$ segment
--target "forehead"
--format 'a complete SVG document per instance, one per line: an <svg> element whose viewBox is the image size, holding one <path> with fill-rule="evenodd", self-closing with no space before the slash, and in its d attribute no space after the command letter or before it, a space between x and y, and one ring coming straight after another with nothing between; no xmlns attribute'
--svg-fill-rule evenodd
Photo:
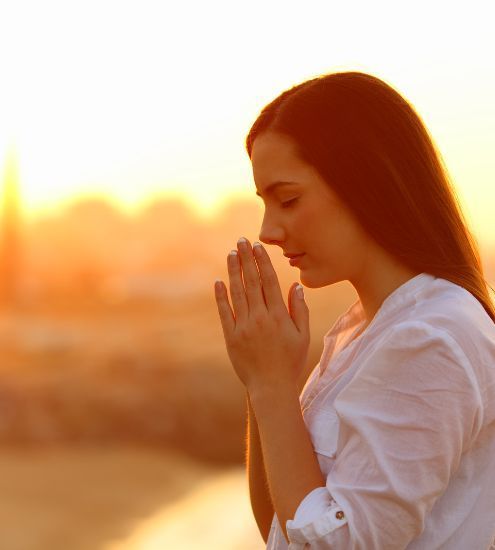
<svg viewBox="0 0 495 550"><path fill-rule="evenodd" d="M297 145L290 137L283 134L267 131L256 137L253 143L251 154L251 161L253 165L264 164L280 160L302 160L298 158L297 151Z"/></svg>
<svg viewBox="0 0 495 550"><path fill-rule="evenodd" d="M289 136L272 132L266 132L255 138L252 149L251 160L254 178L257 190L255 194L263 198L271 195L277 190L285 190L289 191L303 188L316 194L320 200L324 197L333 202L339 202L336 194L313 166L299 157L297 145Z"/></svg>
<svg viewBox="0 0 495 550"><path fill-rule="evenodd" d="M298 186L307 186L310 182L314 183L318 176L314 168L299 157L296 143L288 136L271 132L265 132L256 138L253 144L251 159L253 174L257 189L256 195L261 196L270 195L277 189L285 189L289 190Z"/></svg>
<svg viewBox="0 0 495 550"><path fill-rule="evenodd" d="M285 188L289 185L281 185L273 186L274 183L283 182L301 183L310 176L311 166L307 164L299 157L296 144L288 137L283 135L266 132L255 139L252 150L251 159L254 179L259 192L258 194L265 194L265 189Z"/></svg>

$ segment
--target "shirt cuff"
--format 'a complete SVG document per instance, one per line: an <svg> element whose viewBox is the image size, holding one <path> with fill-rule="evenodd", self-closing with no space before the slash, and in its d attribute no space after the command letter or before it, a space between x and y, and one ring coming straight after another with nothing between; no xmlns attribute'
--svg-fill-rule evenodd
<svg viewBox="0 0 495 550"><path fill-rule="evenodd" d="M289 544L289 549L303 548L306 543L313 542L325 536L337 528L342 526L347 523L347 518L342 509L332 497L326 487L317 487L305 496L299 505L292 520L287 520L286 527Z"/></svg>

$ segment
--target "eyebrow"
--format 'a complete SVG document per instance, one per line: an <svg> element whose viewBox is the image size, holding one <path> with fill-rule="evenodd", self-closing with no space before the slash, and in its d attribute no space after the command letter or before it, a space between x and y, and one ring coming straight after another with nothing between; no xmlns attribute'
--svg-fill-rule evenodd
<svg viewBox="0 0 495 550"><path fill-rule="evenodd" d="M287 185L297 185L297 183L293 182L281 181L277 181L266 186L265 190L265 194L267 195L272 194L277 187ZM256 190L256 195L260 197L263 196L257 191Z"/></svg>

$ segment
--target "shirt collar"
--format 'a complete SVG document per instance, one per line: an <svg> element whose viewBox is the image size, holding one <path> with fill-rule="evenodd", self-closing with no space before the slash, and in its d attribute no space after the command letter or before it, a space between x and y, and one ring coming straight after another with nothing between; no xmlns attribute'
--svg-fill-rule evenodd
<svg viewBox="0 0 495 550"><path fill-rule="evenodd" d="M382 303L364 332L368 332L370 325L376 325L378 319L381 319L390 314L397 309L401 308L414 304L417 293L427 284L437 278L427 272L423 272L409 279L389 294ZM360 323L365 319L364 310L360 299L358 298L335 322L331 329L324 335L324 341L347 329Z"/></svg>

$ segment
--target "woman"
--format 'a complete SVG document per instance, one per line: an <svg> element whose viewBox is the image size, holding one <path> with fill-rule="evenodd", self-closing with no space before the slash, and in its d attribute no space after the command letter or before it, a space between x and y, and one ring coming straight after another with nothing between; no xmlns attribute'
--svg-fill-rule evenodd
<svg viewBox="0 0 495 550"><path fill-rule="evenodd" d="M405 99L381 79L358 72L342 72L317 77L287 90L263 109L250 131L246 142L258 194L266 205L259 239L265 244L279 246L300 270L301 284L314 289L349 279L359 297L325 335L322 357L306 381L304 373L309 343L309 311L302 295L291 286L287 312L275 271L262 245L241 240L227 259L232 309L224 282L216 281L215 295L229 357L248 394L248 472L252 509L268 549L413 549L486 550L495 537L495 310L485 282L476 241L469 232L443 162L419 116Z"/></svg>

